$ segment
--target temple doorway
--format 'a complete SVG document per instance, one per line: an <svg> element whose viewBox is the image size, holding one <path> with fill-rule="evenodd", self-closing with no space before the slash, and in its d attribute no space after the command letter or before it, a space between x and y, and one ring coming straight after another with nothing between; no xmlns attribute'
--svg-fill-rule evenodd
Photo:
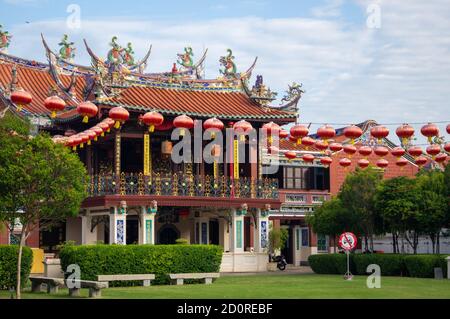
<svg viewBox="0 0 450 319"><path fill-rule="evenodd" d="M162 226L159 231L158 234L158 243L161 244L175 244L180 235L180 233L176 227L174 225L170 224L165 224L167 225Z"/></svg>
<svg viewBox="0 0 450 319"><path fill-rule="evenodd" d="M126 243L127 245L134 244L138 244L139 238L139 222L138 217L137 215L133 215L131 216L127 216L126 229Z"/></svg>

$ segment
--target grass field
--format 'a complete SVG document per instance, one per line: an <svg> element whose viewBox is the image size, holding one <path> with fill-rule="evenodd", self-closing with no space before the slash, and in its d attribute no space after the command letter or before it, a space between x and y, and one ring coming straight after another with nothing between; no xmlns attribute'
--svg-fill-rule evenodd
<svg viewBox="0 0 450 319"><path fill-rule="evenodd" d="M352 281L345 281L341 276L329 275L303 274L299 275L270 276L264 275L242 276L228 276L220 278L211 285L203 285L199 284L179 286L165 286L110 288L102 290L102 298L109 298L149 299L158 298L167 299L250 298L266 298L270 299L283 298L303 299L312 298L450 298L450 280L443 280L389 277L381 277L381 289L367 289L365 276L355 276ZM58 294L49 295L45 293L31 293L26 290L23 294L23 298L68 298L68 293L66 289L61 289ZM9 298L9 292L0 290L0 298ZM81 298L87 297L88 289L82 289Z"/></svg>

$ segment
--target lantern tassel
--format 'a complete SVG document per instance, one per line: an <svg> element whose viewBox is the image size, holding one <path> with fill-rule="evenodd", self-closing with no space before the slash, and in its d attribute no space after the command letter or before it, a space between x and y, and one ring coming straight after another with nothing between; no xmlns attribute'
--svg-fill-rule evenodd
<svg viewBox="0 0 450 319"><path fill-rule="evenodd" d="M56 118L56 111L52 111L51 116L51 118L54 118L52 119Z"/></svg>
<svg viewBox="0 0 450 319"><path fill-rule="evenodd" d="M71 150L76 151L77 147L76 149L76 145L71 148L73 149Z"/></svg>
<svg viewBox="0 0 450 319"><path fill-rule="evenodd" d="M20 112L21 112L22 108L22 105L21 104L17 104L17 111Z"/></svg>
<svg viewBox="0 0 450 319"><path fill-rule="evenodd" d="M95 135L94 141L98 141L98 137L96 136Z"/></svg>
<svg viewBox="0 0 450 319"><path fill-rule="evenodd" d="M101 136L104 137L105 135L104 131L103 133L102 131Z"/></svg>
<svg viewBox="0 0 450 319"><path fill-rule="evenodd" d="M83 118L82 122L84 123L88 123L88 118L89 120L88 116L85 115Z"/></svg>
<svg viewBox="0 0 450 319"><path fill-rule="evenodd" d="M87 145L91 145L91 140L88 140L87 143Z"/></svg>
<svg viewBox="0 0 450 319"><path fill-rule="evenodd" d="M80 145L80 149L83 148L84 148L84 144L82 142Z"/></svg>
<svg viewBox="0 0 450 319"><path fill-rule="evenodd" d="M155 126L154 125L150 125L149 128L149 132L152 133L154 132L155 128Z"/></svg>
<svg viewBox="0 0 450 319"><path fill-rule="evenodd" d="M114 127L117 129L121 128L120 127L120 121L116 121Z"/></svg>
<svg viewBox="0 0 450 319"><path fill-rule="evenodd" d="M297 140L297 145L301 145L302 144L302 140L303 139L299 138Z"/></svg>

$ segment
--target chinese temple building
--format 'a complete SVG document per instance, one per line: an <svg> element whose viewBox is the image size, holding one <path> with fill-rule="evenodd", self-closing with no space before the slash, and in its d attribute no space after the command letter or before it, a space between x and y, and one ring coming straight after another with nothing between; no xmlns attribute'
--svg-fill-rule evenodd
<svg viewBox="0 0 450 319"><path fill-rule="evenodd" d="M73 149L85 165L89 176L87 197L83 202L79 217L71 218L52 230L41 230L29 237L27 245L43 248L46 253L54 253L61 242L70 241L80 244L175 244L179 239L191 244L218 244L224 249L221 271L266 271L268 259L267 253L270 227L285 227L289 234L287 247L282 251L290 264L299 265L306 264L309 255L330 250L330 238L313 233L305 220L305 216L338 191L347 173L352 171L360 157L376 163L378 157L374 154L364 156L356 153L352 158L352 164L344 170L340 165L340 159L349 156L339 149L329 154L316 145L300 144L287 138L289 134L280 126L296 123L298 116L298 104L303 93L301 85L292 84L278 106L273 106L277 94L263 84L262 76L257 75L255 85L248 85L257 60L244 72L238 72L232 51L220 58L220 76L214 79L203 79L203 67L207 51L195 62L192 48L188 47L177 58L170 71L161 73L149 73L145 70L150 61L152 46L141 60L135 59L132 44L122 47L115 36L105 59L96 54L85 41L84 45L91 58L91 66L76 65L74 44L65 35L57 52L52 50L42 36L42 42L47 59L45 63L22 59L6 53L7 44L0 53L0 113L8 111L30 119L37 131L49 132L55 141ZM405 155L405 167L388 166L385 171L385 177L404 175L413 176L418 170L411 156ZM192 161L175 162L171 156L177 147L176 143L187 135L190 142L188 154L194 154ZM377 124L371 120L358 125L363 134L351 143L358 147L375 144L369 129ZM202 129L210 128L226 137L223 145L210 147L209 140L203 140ZM258 142L264 138L263 130L270 134L270 127L279 134L271 146ZM342 129L337 129L333 141L342 144L349 143ZM13 93L28 92L33 98L14 103ZM14 239L13 234L0 234L0 243L11 243ZM212 153L213 162L205 161L201 154ZM386 138L382 141L390 150L396 146ZM255 128L256 135L239 135L239 128L244 134ZM390 152L385 156L389 162L395 162L395 158ZM275 172L267 168L275 164L278 168ZM200 144L194 137L200 131ZM174 138L175 128L180 133ZM238 161L244 154L245 162Z"/></svg>

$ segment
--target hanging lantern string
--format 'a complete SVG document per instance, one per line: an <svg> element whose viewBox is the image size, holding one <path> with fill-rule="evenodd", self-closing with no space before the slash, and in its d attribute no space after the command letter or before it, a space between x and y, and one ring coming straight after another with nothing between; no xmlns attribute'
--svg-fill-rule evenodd
<svg viewBox="0 0 450 319"><path fill-rule="evenodd" d="M424 125L429 123L440 124L445 124L450 123L450 119L446 121L436 121L416 122L411 122L383 123L379 123L377 122L378 125L391 126L397 125L401 125L406 123L412 125ZM307 125L307 124L312 125L324 125L329 124L327 125L344 126L348 126L352 124L350 123L339 123L321 122L307 122L303 123L297 123Z"/></svg>

